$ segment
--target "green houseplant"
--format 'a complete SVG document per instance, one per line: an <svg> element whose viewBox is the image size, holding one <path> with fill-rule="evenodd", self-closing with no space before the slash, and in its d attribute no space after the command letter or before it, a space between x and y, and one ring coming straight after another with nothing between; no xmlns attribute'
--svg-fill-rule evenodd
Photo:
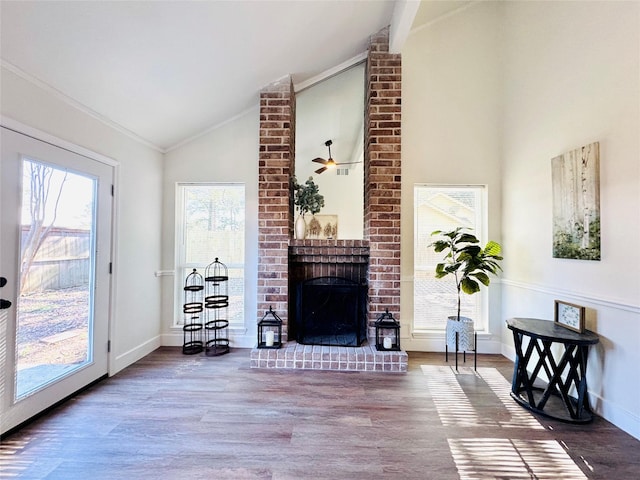
<svg viewBox="0 0 640 480"><path fill-rule="evenodd" d="M321 208L324 207L324 197L319 193L319 189L311 176L302 184L299 183L294 175L291 179L291 186L293 194L294 203L299 214L295 223L296 238L300 239L304 239L306 235L306 222L303 216L308 212L314 215L320 212Z"/></svg>
<svg viewBox="0 0 640 480"><path fill-rule="evenodd" d="M489 241L484 248L480 246L478 238L470 232L469 228L460 227L447 232L436 230L430 235L440 237L431 244L436 253L445 253L442 263L437 264L435 274L436 278L441 278L452 275L454 279L457 293L457 315L449 318L447 325L447 346L455 347L455 331L459 332L461 350L474 349L473 326L473 320L461 316L461 301L462 293L471 295L480 291L482 285L489 286L490 282L489 274L496 275L501 269L499 262L503 259L501 245L494 241ZM452 321L459 323L452 325ZM460 323L467 323L466 327ZM466 334L462 331L466 329Z"/></svg>

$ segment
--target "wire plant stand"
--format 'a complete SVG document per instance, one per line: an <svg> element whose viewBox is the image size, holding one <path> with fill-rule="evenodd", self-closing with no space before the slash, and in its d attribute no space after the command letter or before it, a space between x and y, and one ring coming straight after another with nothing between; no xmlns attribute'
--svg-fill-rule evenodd
<svg viewBox="0 0 640 480"><path fill-rule="evenodd" d="M184 294L183 312L184 318L183 329L183 340L182 353L189 355L197 354L203 351L204 345L202 338L203 322L202 316L203 310L203 296L204 284L202 275L198 274L196 269L186 277L183 290Z"/></svg>
<svg viewBox="0 0 640 480"><path fill-rule="evenodd" d="M205 336L204 345L205 356L218 356L229 352L229 344L228 329L229 325L228 314L229 301L228 288L229 279L227 266L222 263L216 257L213 263L206 267L204 281L205 286L204 309L205 318L204 329Z"/></svg>

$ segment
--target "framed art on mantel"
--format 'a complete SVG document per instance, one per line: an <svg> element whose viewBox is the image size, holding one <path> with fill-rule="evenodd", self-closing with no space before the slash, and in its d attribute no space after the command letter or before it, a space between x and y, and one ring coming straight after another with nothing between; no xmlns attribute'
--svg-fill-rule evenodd
<svg viewBox="0 0 640 480"><path fill-rule="evenodd" d="M582 334L585 329L585 307L566 302L555 300L555 305L554 322L555 322L564 327Z"/></svg>
<svg viewBox="0 0 640 480"><path fill-rule="evenodd" d="M307 238L314 239L337 239L338 229L338 215L322 215L318 214L313 216L309 222L307 229Z"/></svg>

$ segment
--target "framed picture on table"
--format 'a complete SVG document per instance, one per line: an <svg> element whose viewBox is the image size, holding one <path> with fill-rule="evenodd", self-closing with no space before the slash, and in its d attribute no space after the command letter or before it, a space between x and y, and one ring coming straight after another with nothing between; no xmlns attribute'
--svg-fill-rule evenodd
<svg viewBox="0 0 640 480"><path fill-rule="evenodd" d="M555 322L564 327L582 334L585 329L585 307L563 301L555 300L555 305L554 322Z"/></svg>

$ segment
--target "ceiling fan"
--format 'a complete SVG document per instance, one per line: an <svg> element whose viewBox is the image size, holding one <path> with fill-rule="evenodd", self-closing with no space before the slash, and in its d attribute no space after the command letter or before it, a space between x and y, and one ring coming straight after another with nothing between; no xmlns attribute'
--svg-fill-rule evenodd
<svg viewBox="0 0 640 480"><path fill-rule="evenodd" d="M329 154L329 158L325 160L325 159L318 157L312 160L312 162L320 163L324 165L324 166L315 171L316 174L320 174L324 172L324 171L328 169L332 169L339 165L343 165L359 163L361 162L335 162L331 155L331 150L332 140L327 140L324 145L328 147Z"/></svg>

